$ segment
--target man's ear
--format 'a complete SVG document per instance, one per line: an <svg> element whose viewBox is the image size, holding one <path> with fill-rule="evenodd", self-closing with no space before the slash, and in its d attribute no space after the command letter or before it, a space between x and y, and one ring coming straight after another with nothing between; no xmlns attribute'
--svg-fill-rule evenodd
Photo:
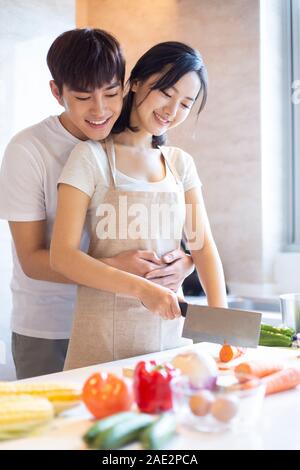
<svg viewBox="0 0 300 470"><path fill-rule="evenodd" d="M51 91L53 95L58 102L61 106L64 106L64 103L62 95L60 93L59 89L54 80L50 80L49 84L50 86Z"/></svg>

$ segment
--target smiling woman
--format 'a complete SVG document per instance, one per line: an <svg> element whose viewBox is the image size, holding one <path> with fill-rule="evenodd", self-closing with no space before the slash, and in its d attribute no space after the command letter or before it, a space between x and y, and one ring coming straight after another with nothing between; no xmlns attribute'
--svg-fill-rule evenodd
<svg viewBox="0 0 300 470"><path fill-rule="evenodd" d="M143 55L132 70L128 81L130 88L125 98L122 113L113 128L112 132L117 134L127 129L138 131L138 124L136 120L140 119L143 110L147 110L143 126L148 117L147 113L151 112L151 119L147 121L146 130L154 119L157 125L152 131L152 146L155 148L165 142L164 134L166 130L174 127L184 121L197 98L202 94L201 102L199 107L198 114L203 110L207 99L207 72L199 53L187 45L177 42L167 42L156 45ZM147 104L143 105L147 98ZM155 102L155 108L152 107Z"/></svg>
<svg viewBox="0 0 300 470"><path fill-rule="evenodd" d="M155 86L157 81L161 79L165 72L156 74L143 82L141 81L134 82L131 89L135 96L135 105L132 109L131 118L131 127L142 129L147 133L156 136L160 136L167 130L172 128L178 125L186 119L192 106L196 99L201 85L199 77L193 70L182 76L176 83L176 87L170 86L166 89L157 89ZM187 91L192 97L185 96Z"/></svg>

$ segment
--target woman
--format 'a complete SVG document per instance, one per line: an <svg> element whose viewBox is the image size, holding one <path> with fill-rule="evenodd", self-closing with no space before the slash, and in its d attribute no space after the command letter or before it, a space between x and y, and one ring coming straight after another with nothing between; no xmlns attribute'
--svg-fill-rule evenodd
<svg viewBox="0 0 300 470"><path fill-rule="evenodd" d="M159 277L159 269L151 272L146 279L103 265L98 259L132 249L151 249L161 256L179 246L184 231L210 306L226 306L225 284L221 262L210 229L201 192L201 186L192 157L177 148L163 146L165 132L181 123L187 118L194 103L201 96L200 112L205 104L207 92L206 71L201 57L197 51L182 43L166 42L154 46L141 57L133 69L129 79L130 90L125 98L122 112L113 129L113 137L101 143L89 141L81 143L75 147L59 180L58 208L51 248L52 267L79 284L74 322L65 365L65 369L75 368L175 347L182 345L182 320L176 294L150 280ZM92 237L88 255L80 252L79 241L86 217Z"/></svg>

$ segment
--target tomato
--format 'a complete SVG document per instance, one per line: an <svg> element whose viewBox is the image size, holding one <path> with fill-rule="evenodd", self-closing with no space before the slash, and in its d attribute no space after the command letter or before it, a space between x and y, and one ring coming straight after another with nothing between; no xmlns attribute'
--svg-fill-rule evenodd
<svg viewBox="0 0 300 470"><path fill-rule="evenodd" d="M125 381L111 373L100 372L94 374L88 378L83 387L83 401L91 413L98 419L100 419L118 412L129 410L133 402L132 394Z"/></svg>

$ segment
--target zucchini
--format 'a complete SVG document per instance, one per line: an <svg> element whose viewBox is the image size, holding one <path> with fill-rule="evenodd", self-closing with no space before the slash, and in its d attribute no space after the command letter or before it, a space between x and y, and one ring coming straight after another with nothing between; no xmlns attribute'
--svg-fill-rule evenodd
<svg viewBox="0 0 300 470"><path fill-rule="evenodd" d="M145 449L158 449L162 447L175 433L176 429L176 422L175 417L172 413L167 413L162 415L153 423L145 429L144 429L140 435L140 440L142 444Z"/></svg>
<svg viewBox="0 0 300 470"><path fill-rule="evenodd" d="M140 433L143 429L151 424L154 420L153 416L147 414L141 413L134 413L134 416L117 423L106 429L97 433L93 440L93 448L101 450L117 449L129 443L138 439Z"/></svg>
<svg viewBox="0 0 300 470"><path fill-rule="evenodd" d="M93 443L98 434L105 431L115 425L119 423L133 418L137 414L129 411L130 412L121 412L102 419L97 421L86 433L83 437L83 439L89 446L93 446Z"/></svg>

